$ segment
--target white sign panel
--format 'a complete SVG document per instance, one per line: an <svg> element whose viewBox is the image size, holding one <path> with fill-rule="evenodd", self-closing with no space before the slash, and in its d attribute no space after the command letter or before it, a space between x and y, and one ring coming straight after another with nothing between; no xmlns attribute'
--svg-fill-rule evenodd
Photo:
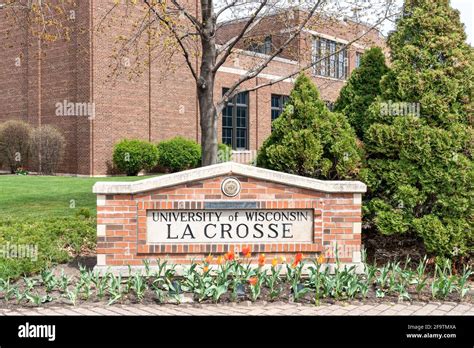
<svg viewBox="0 0 474 348"><path fill-rule="evenodd" d="M240 210L147 210L147 243L255 243L312 242L314 218L312 209L267 210L255 209L249 210L244 209Z"/></svg>

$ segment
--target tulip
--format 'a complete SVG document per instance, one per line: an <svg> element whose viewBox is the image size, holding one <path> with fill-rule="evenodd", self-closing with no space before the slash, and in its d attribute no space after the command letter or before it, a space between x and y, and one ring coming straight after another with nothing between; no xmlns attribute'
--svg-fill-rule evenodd
<svg viewBox="0 0 474 348"><path fill-rule="evenodd" d="M203 269L203 273L207 273L209 271L209 267L207 266L206 265Z"/></svg>
<svg viewBox="0 0 474 348"><path fill-rule="evenodd" d="M257 283L258 279L255 277L251 277L250 279L249 277L248 283L253 286L255 286Z"/></svg>
<svg viewBox="0 0 474 348"><path fill-rule="evenodd" d="M223 263L223 258L224 260L223 256L219 256L217 259L217 264L220 265Z"/></svg>
<svg viewBox="0 0 474 348"><path fill-rule="evenodd" d="M259 258L258 259L258 263L259 267L261 267L265 265L265 254L260 254Z"/></svg>
<svg viewBox="0 0 474 348"><path fill-rule="evenodd" d="M234 260L235 256L234 252L232 251L230 251L225 254L225 259L230 261Z"/></svg>
<svg viewBox="0 0 474 348"><path fill-rule="evenodd" d="M300 253L297 253L295 257L295 259L292 265L294 267L296 267L301 261L303 257L304 256Z"/></svg>
<svg viewBox="0 0 474 348"><path fill-rule="evenodd" d="M205 259L205 262L209 264L213 261L213 257L210 253Z"/></svg>
<svg viewBox="0 0 474 348"><path fill-rule="evenodd" d="M273 258L272 261L272 267L276 267L278 263L278 259L277 258Z"/></svg>
<svg viewBox="0 0 474 348"><path fill-rule="evenodd" d="M325 258L323 254L320 254L317 260L318 264L323 264L325 262Z"/></svg>
<svg viewBox="0 0 474 348"><path fill-rule="evenodd" d="M251 247L247 246L248 247L243 247L242 249L242 253L244 257L250 257L251 255Z"/></svg>

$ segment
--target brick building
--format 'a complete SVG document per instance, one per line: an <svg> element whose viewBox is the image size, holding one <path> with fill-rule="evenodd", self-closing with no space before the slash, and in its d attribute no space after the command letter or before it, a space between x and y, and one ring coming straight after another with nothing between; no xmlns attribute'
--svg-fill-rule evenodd
<svg viewBox="0 0 474 348"><path fill-rule="evenodd" d="M115 61L112 57L117 47L116 36L129 34L134 28L126 24L139 16L133 9L119 7L111 14L122 20L108 23L108 30L97 30L111 6L104 1L90 0L78 2L68 24L72 33L69 41L59 40L45 43L32 35L20 11L17 16L23 24L18 25L6 10L0 10L0 122L12 119L24 120L34 126L52 124L65 135L67 142L66 154L60 169L62 173L86 175L104 175L113 173L111 160L114 144L125 138L136 138L157 142L179 135L200 141L198 105L194 80L181 58L177 54L173 61L174 69L167 69L156 59L141 65L139 74L130 79L127 75L110 76ZM235 151L249 159L271 132L271 121L281 113L282 106L293 85L293 79L288 79L274 85L239 95L225 109L219 119L219 140L232 145ZM252 87L266 81L283 77L318 58L332 52L361 34L368 27L348 20L340 22L325 18L319 18L308 25L288 49L282 53L256 78L246 82L243 87ZM270 53L302 20L302 11L292 11L291 20L283 20L277 15L263 19L240 44L239 48L218 71L215 90L216 99L250 67ZM343 51L328 58L309 71L324 100L333 102L365 49L375 45L385 47L383 38L376 31L372 31ZM243 26L244 21L232 21L222 25L218 33L218 41L223 43ZM71 103L77 108L72 113L67 112ZM58 116L58 108L64 111Z"/></svg>

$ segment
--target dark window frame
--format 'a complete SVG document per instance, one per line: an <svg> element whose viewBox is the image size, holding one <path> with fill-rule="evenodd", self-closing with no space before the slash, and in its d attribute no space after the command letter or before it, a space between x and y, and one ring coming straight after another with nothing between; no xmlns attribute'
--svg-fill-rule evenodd
<svg viewBox="0 0 474 348"><path fill-rule="evenodd" d="M319 60L323 57L326 57L313 66L313 75L317 76L333 78L341 80L347 80L348 76L348 63L347 48L342 49L339 53L334 53L340 50L344 44L318 36L313 36L312 53L312 61L313 63ZM331 56L327 57L328 53Z"/></svg>
<svg viewBox="0 0 474 348"><path fill-rule="evenodd" d="M334 111L335 102L330 101L328 100L324 100L324 102L326 106L330 111Z"/></svg>
<svg viewBox="0 0 474 348"><path fill-rule="evenodd" d="M249 127L250 115L249 116L250 107L249 92L241 92L232 98L225 106L222 112L222 143L226 144L232 147L233 150L238 151L248 151L250 147L250 141L249 137L250 131ZM245 113L245 126L238 126L239 113L242 109ZM244 147L238 145L238 139L244 139L245 145ZM239 136L239 130L244 129L244 137ZM231 121L229 126L225 119L229 117ZM229 88L223 88L223 95L227 92ZM231 114L230 116L226 113L231 109ZM246 104L241 102L242 96ZM228 136L229 131L230 129L230 136ZM230 141L226 140L230 138Z"/></svg>
<svg viewBox="0 0 474 348"><path fill-rule="evenodd" d="M363 53L361 52L356 52L355 55L355 68L356 68L360 67L361 61L361 60Z"/></svg>
<svg viewBox="0 0 474 348"><path fill-rule="evenodd" d="M286 104L290 96L286 95L276 94L271 94L271 122L273 125L273 121L279 117L283 111ZM278 106L274 106L274 100L278 98Z"/></svg>
<svg viewBox="0 0 474 348"><path fill-rule="evenodd" d="M272 37L271 35L267 35L266 37L265 35L263 42L252 42L247 48L247 50L252 52L261 54L270 55L272 51Z"/></svg>

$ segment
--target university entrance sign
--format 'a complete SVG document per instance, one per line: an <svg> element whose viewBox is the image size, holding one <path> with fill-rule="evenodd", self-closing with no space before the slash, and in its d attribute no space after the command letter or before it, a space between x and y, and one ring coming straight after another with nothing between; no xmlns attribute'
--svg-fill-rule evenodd
<svg viewBox="0 0 474 348"><path fill-rule="evenodd" d="M145 260L167 259L169 263L185 264L208 255L242 250L244 246L250 246L253 251L267 254L269 259L275 256L284 256L290 259L299 251L310 257L323 253L330 262L334 260L336 249L340 262L360 265L361 225L361 194L367 189L363 183L356 181L325 181L307 178L231 162L227 162L210 166L133 182L97 182L92 190L97 194L97 269L125 270L129 266L140 267Z"/></svg>

